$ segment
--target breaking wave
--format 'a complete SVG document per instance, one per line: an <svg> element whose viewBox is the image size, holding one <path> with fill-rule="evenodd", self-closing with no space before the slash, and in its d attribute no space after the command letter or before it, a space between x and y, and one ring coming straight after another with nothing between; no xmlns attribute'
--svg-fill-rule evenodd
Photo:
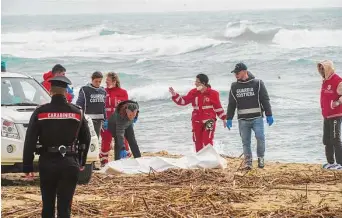
<svg viewBox="0 0 342 218"><path fill-rule="evenodd" d="M198 51L216 46L227 42L209 38L205 36L192 36L170 35L155 34L145 35L133 35L110 29L103 25L88 29L76 31L36 31L16 33L2 33L2 45L3 53L19 57L30 58L59 57L71 56L86 57L106 57L117 54L122 55L134 55L145 54L153 56L166 56L183 54Z"/></svg>
<svg viewBox="0 0 342 218"><path fill-rule="evenodd" d="M323 29L290 29L279 27L270 27L266 28L264 27L260 28L260 23L252 23L248 21L238 21L240 22L228 23L224 35L226 38L232 41L252 41L262 43L271 43L286 48L294 48L317 47L342 46L342 41L340 40L342 36L342 30L340 29L335 30Z"/></svg>

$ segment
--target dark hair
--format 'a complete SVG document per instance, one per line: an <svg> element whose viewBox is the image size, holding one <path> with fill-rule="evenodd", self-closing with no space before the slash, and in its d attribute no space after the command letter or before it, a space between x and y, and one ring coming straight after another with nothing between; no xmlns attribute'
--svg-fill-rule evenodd
<svg viewBox="0 0 342 218"><path fill-rule="evenodd" d="M121 85L119 77L117 74L118 73L113 72L109 72L107 75L107 77L109 77L113 80L111 81L116 81L116 87L121 88Z"/></svg>
<svg viewBox="0 0 342 218"><path fill-rule="evenodd" d="M100 71L96 71L92 74L91 78L92 80L100 78L102 79L103 77L102 73Z"/></svg>
<svg viewBox="0 0 342 218"><path fill-rule="evenodd" d="M211 88L211 85L209 83L209 79L207 75L205 74L199 74L195 77L198 78L200 82L204 85L209 88Z"/></svg>
<svg viewBox="0 0 342 218"><path fill-rule="evenodd" d="M54 74L62 72L65 72L67 70L60 64L56 64L52 69L52 73Z"/></svg>
<svg viewBox="0 0 342 218"><path fill-rule="evenodd" d="M139 110L139 104L135 101L129 100L125 100L127 101L123 101L118 104L116 108L116 111L119 111L119 113L121 116L125 116L126 115L126 111L124 110L129 109L131 111L137 110L137 113L136 118L138 118Z"/></svg>

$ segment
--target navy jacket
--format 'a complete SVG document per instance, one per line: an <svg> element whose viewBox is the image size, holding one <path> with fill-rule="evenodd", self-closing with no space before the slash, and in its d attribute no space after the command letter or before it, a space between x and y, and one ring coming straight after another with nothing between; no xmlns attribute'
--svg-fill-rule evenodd
<svg viewBox="0 0 342 218"><path fill-rule="evenodd" d="M252 119L263 116L263 112L265 112L266 116L271 116L272 112L271 108L270 101L267 90L262 80L256 79L249 71L248 73L249 78L245 81L239 81L232 83L231 88L229 95L229 102L227 110L227 119L233 119L235 111L237 107L237 111L238 119Z"/></svg>
<svg viewBox="0 0 342 218"><path fill-rule="evenodd" d="M86 84L88 85L84 86L80 89L78 98L76 102L76 104L80 106L83 110L85 114L89 115L92 119L98 119L102 120L106 119L105 106L106 90L102 87L96 88L90 84Z"/></svg>

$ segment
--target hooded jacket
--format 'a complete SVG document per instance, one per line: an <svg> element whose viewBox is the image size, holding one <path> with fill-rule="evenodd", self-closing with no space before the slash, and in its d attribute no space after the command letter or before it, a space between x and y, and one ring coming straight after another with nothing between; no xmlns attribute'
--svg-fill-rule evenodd
<svg viewBox="0 0 342 218"><path fill-rule="evenodd" d="M51 83L48 81L55 76L52 72L53 71L49 71L49 72L43 74L43 76L44 82L43 80L42 84L46 90L50 93L51 87ZM73 93L66 93L66 96L65 96L68 102L71 103L73 99Z"/></svg>
<svg viewBox="0 0 342 218"><path fill-rule="evenodd" d="M91 84L86 84L88 85L82 87L79 92L78 98L76 102L76 104L80 106L83 110L85 114L89 115L92 119L98 119L102 120L106 119L105 104L106 92L104 88L102 87L97 88L95 87Z"/></svg>
<svg viewBox="0 0 342 218"><path fill-rule="evenodd" d="M333 62L328 60L326 60L317 64L317 67L322 66L323 66L324 71L322 75L321 71L320 73L323 79L321 90L320 102L321 106L322 114L324 118L329 118L342 117L342 105L340 104L339 106L335 107L333 105L334 102L338 101L342 104L342 80L340 76L336 74L334 69Z"/></svg>
<svg viewBox="0 0 342 218"><path fill-rule="evenodd" d="M237 107L237 111L238 119L252 119L260 117L263 117L263 113L264 111L266 116L272 116L272 112L271 108L270 101L267 90L262 80L256 79L254 75L248 71L248 78L246 81L242 81L238 80L238 81L232 83L229 95L229 102L227 110L227 119L233 119L235 111Z"/></svg>

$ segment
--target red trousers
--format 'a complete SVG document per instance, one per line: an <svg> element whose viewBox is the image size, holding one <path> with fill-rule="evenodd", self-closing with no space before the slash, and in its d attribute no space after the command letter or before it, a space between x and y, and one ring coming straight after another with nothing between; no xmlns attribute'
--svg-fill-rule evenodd
<svg viewBox="0 0 342 218"><path fill-rule="evenodd" d="M206 130L205 125L203 122L197 121L193 121L192 124L193 140L195 144L196 152L198 152L205 146L209 144L213 146L214 132L215 132L216 122L214 122L212 130Z"/></svg>
<svg viewBox="0 0 342 218"><path fill-rule="evenodd" d="M111 149L112 135L109 130L103 130L102 128L101 133L102 142L101 145L101 151L99 156L100 158L101 163L104 164L108 163L108 156ZM129 146L127 141L125 138L125 146L127 151L129 151Z"/></svg>

